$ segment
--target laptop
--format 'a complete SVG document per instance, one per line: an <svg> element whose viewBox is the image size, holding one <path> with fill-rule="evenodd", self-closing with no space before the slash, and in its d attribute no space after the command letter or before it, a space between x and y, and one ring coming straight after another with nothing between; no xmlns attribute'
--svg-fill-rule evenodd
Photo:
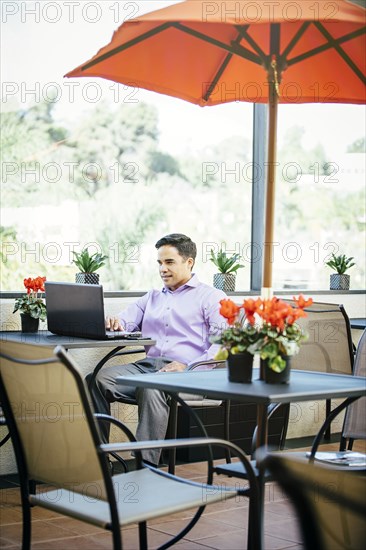
<svg viewBox="0 0 366 550"><path fill-rule="evenodd" d="M137 339L142 337L141 332L115 331L108 331L105 327L105 317L104 310L103 289L102 285L55 282L45 281L45 289L48 330L53 333L59 335L103 340L112 339L130 338Z"/></svg>

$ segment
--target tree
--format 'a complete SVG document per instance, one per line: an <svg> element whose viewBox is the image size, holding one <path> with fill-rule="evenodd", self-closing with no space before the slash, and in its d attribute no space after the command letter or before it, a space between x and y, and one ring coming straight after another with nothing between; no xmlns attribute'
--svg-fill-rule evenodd
<svg viewBox="0 0 366 550"><path fill-rule="evenodd" d="M137 181L146 181L149 171L150 155L156 150L158 137L157 122L157 114L156 109L143 103L136 104L123 104L114 110L104 102L86 116L80 125L73 129L74 140L70 143L71 148L69 161L77 164L75 184L80 197L93 197L99 190L110 186L114 183L137 183Z"/></svg>
<svg viewBox="0 0 366 550"><path fill-rule="evenodd" d="M362 137L355 141L350 145L347 148L347 153L366 153L366 144L365 139L366 138Z"/></svg>

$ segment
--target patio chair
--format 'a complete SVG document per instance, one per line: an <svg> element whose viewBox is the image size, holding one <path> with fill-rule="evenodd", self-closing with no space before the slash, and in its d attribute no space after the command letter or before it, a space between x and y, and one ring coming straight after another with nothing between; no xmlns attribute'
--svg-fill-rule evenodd
<svg viewBox="0 0 366 550"><path fill-rule="evenodd" d="M314 302L311 307L305 309L308 317L300 318L297 322L308 336L301 345L299 353L291 358L291 368L295 369L325 372L351 375L353 371L354 351L351 333L350 321L343 305L318 302ZM331 401L327 399L325 417L329 416L331 409ZM330 440L330 430L324 435ZM293 303L290 299L286 301Z"/></svg>
<svg viewBox="0 0 366 550"><path fill-rule="evenodd" d="M250 540L251 548L256 548L258 489L250 463L240 448L228 442L215 438L205 439L137 442L129 429L115 418L94 413L87 387L70 355L61 347L57 347L50 358L50 351L40 346L10 342L3 342L0 354L0 396L12 438L19 473L23 521L23 550L29 550L31 542L31 508L37 505L100 527L112 533L114 550L122 549L121 528L134 523L138 523L140 548L148 548L146 522L151 519L194 508L198 508L184 529L160 548L167 548L185 536L196 523L207 505L240 495L249 496ZM209 449L215 445L226 447L240 459L248 473L249 483L247 487L237 488L216 487L212 482L213 470L212 457L209 452L207 483L199 483L171 475L158 469L144 466L141 455L142 450L160 447L166 448L201 445ZM107 460L108 452L134 451L137 459L137 470L112 477ZM98 424L99 420L108 420L119 428L130 441L103 445ZM44 486L34 494L29 493L29 479L40 481Z"/></svg>
<svg viewBox="0 0 366 550"><path fill-rule="evenodd" d="M311 450L307 452L301 451L285 451L285 455L291 458L298 459L306 459L310 462L325 464L334 469L341 469L361 473L366 471L366 454L352 451L353 441L359 439L366 440L366 397L361 397L357 399L347 399L331 411L325 420L314 438L312 445ZM340 440L339 451L319 451L319 446L323 441L330 425L344 410L345 414ZM366 377L366 329L359 340L354 365L354 376L359 376Z"/></svg>
<svg viewBox="0 0 366 550"><path fill-rule="evenodd" d="M220 400L208 399L203 396L194 396L186 394L180 396L185 400L189 406L194 408L199 407L223 407L224 411L223 433L222 438L228 442L230 439L230 400ZM177 435L177 425L178 409L179 403L173 400L171 400L167 432L167 439L176 439ZM189 369L192 370L205 365L214 365L214 368L225 368L226 361L212 360L195 362ZM176 449L172 448L168 454L168 469L169 473L174 474L176 465ZM111 357L133 355L142 353L145 354L145 348L140 348L133 350L123 350L116 353ZM123 467L126 472L128 468L125 460L116 453L111 454ZM137 401L132 398L119 399L118 402L129 405L137 406ZM95 381L98 372L95 369L88 381L89 389L91 389ZM231 456L228 449L224 449L225 458L227 463L231 463Z"/></svg>
<svg viewBox="0 0 366 550"><path fill-rule="evenodd" d="M343 427L340 450L352 449L354 440L359 439L366 439L366 397L362 397L352 404L347 408ZM364 330L359 341L357 346L354 367L354 375L366 377L366 330Z"/></svg>
<svg viewBox="0 0 366 550"><path fill-rule="evenodd" d="M274 479L289 497L293 504L297 513L303 538L305 550L359 550L364 547L366 536L366 525L365 521L366 507L366 477L353 473L331 469L326 466L311 464L295 458L286 456L281 453L273 453L264 458L264 465Z"/></svg>
<svg viewBox="0 0 366 550"><path fill-rule="evenodd" d="M351 467L355 470L366 471L366 455L361 456L363 453L352 453L353 441L359 439L366 440L366 397L361 397L347 406L345 401L332 411L323 424L314 440L311 451L308 454L310 461L319 459L331 466L340 469L344 460L345 464L343 467L347 469ZM319 453L318 449L330 424L344 409L346 409L341 436L340 445L340 452L336 453L330 452L323 452ZM354 365L354 376L360 376L365 378L365 388L366 386L366 329L360 339L357 347ZM360 465L357 466L358 457Z"/></svg>
<svg viewBox="0 0 366 550"><path fill-rule="evenodd" d="M7 422L2 408L0 405L0 426L7 426ZM10 438L10 433L9 431L1 438L0 443L0 447L2 447Z"/></svg>

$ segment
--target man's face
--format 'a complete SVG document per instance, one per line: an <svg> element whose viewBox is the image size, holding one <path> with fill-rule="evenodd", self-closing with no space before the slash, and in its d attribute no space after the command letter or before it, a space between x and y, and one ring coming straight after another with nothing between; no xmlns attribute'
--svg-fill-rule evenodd
<svg viewBox="0 0 366 550"><path fill-rule="evenodd" d="M186 283L191 277L191 270L194 263L193 258L184 259L175 247L170 245L164 245L158 249L158 258L159 272L165 286L171 290L175 290Z"/></svg>

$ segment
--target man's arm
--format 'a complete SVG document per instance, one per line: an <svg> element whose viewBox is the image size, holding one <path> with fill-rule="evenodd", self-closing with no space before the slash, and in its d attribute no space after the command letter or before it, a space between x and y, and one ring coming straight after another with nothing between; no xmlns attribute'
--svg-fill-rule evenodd
<svg viewBox="0 0 366 550"><path fill-rule="evenodd" d="M157 372L176 372L183 371L187 369L187 365L183 363L176 361L172 361L172 362L165 365Z"/></svg>
<svg viewBox="0 0 366 550"><path fill-rule="evenodd" d="M203 340L203 353L192 361L189 362L186 369L189 370L191 366L198 362L205 361L213 359L220 348L220 344L211 344L210 340L212 336L219 334L227 325L227 321L220 313L220 300L227 298L226 294L221 290L212 288L210 293L205 298L203 305L203 332L202 336Z"/></svg>
<svg viewBox="0 0 366 550"><path fill-rule="evenodd" d="M119 313L117 317L107 316L105 320L107 329L115 331L122 330L126 330L132 332L140 330L149 293L147 293L136 301L136 302L127 307L126 309Z"/></svg>

